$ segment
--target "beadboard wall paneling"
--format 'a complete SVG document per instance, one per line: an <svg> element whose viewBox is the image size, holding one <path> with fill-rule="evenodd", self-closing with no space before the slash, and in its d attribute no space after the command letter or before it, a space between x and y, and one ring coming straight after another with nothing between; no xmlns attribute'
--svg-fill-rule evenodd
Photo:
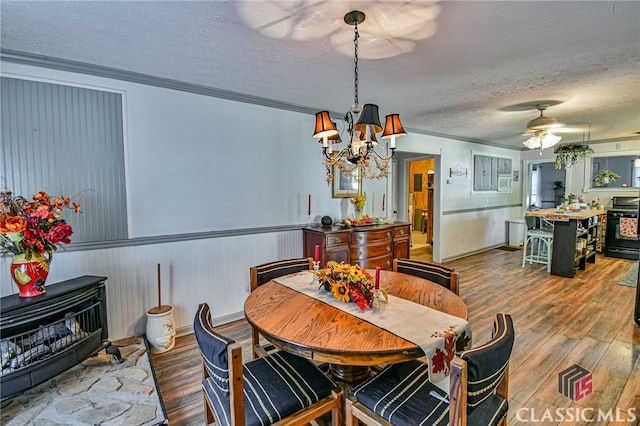
<svg viewBox="0 0 640 426"><path fill-rule="evenodd" d="M58 251L54 256L47 285L52 287L55 283L83 275L107 276L108 319L109 336L112 340L145 333L146 324L146 312L158 303L157 288L157 264L161 263L162 303L173 305L176 329L190 328L198 303L207 302L212 308L214 322L219 323L225 319L242 317L244 300L249 293L249 267L274 260L302 256L302 231L289 231L246 235L117 248L67 252ZM1 296L17 293L17 289L11 280L9 273L1 273L0 278ZM8 271L11 258L6 256L2 261L2 270Z"/></svg>
<svg viewBox="0 0 640 426"><path fill-rule="evenodd" d="M73 239L76 243L127 239L127 205L126 200L122 94L103 90L96 90L60 84L14 78L2 77L0 95L0 117L2 124L0 150L0 188L6 188L29 199L39 191L46 191L53 197L66 196L82 206L82 214L76 215L65 212L62 217L74 228Z"/></svg>

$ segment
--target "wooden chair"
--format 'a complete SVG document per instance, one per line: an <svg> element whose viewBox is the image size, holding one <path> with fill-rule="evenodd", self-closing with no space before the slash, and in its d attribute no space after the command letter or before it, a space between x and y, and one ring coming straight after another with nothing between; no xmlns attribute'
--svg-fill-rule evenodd
<svg viewBox="0 0 640 426"><path fill-rule="evenodd" d="M243 365L241 347L238 343L215 332L212 327L209 306L203 303L199 305L194 322L194 331L203 361L203 387L205 407L205 419L207 424L214 422L219 426L286 425L305 425L330 411L333 425L340 425L343 420L343 394L336 384L309 361L289 353L281 351L249 362Z"/></svg>
<svg viewBox="0 0 640 426"><path fill-rule="evenodd" d="M458 283L458 274L454 269L448 268L436 263L432 263L407 259L393 259L393 271L418 276L441 285L450 290L456 294L459 294Z"/></svg>
<svg viewBox="0 0 640 426"><path fill-rule="evenodd" d="M511 317L505 314L497 314L494 322L493 337L488 343L461 353L452 360L450 376L450 396L447 401L446 393L428 381L428 366L423 362L416 360L388 366L375 376L352 390L346 404L346 425L357 425L361 422L367 425L383 425L410 426L419 424L461 426L505 425L508 408L508 364L514 342L515 334Z"/></svg>
<svg viewBox="0 0 640 426"><path fill-rule="evenodd" d="M309 270L313 269L313 260L310 256L309 258L302 258L283 260L267 263L258 266L250 267L251 291L268 282L277 277L305 270ZM252 351L254 359L261 356L265 356L269 351L276 350L272 345L264 346L260 345L260 335L257 329L252 328Z"/></svg>

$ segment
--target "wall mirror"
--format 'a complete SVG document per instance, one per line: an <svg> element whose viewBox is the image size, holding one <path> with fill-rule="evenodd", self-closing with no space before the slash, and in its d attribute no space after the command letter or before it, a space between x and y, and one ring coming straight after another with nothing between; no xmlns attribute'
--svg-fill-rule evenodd
<svg viewBox="0 0 640 426"><path fill-rule="evenodd" d="M616 156L612 155L606 156L601 155L592 157L589 162L591 167L587 169L587 179L585 179L589 188L595 189L614 188L636 188L640 187L640 157L637 155L628 155ZM620 177L608 177L606 171L611 172Z"/></svg>

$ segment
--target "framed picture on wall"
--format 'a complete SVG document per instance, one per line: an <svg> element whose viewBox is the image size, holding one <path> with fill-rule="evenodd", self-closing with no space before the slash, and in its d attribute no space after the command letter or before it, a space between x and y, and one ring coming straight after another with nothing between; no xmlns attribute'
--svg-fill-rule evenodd
<svg viewBox="0 0 640 426"><path fill-rule="evenodd" d="M358 192L358 181L355 176L351 173L346 172L336 165L333 165L333 198L353 198ZM357 168L353 173L358 173Z"/></svg>

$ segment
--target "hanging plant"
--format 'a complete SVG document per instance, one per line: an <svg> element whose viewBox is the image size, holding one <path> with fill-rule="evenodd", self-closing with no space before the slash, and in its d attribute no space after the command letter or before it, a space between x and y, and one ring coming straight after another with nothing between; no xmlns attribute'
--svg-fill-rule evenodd
<svg viewBox="0 0 640 426"><path fill-rule="evenodd" d="M615 183L615 181L621 176L609 170L601 170L596 174L595 181L596 186L606 186L611 183Z"/></svg>
<svg viewBox="0 0 640 426"><path fill-rule="evenodd" d="M592 156L594 152L592 148L585 144L579 143L571 143L567 144L563 144L558 146L553 150L556 155L555 168L557 169L561 169L563 165L567 168L574 166L578 162Z"/></svg>

